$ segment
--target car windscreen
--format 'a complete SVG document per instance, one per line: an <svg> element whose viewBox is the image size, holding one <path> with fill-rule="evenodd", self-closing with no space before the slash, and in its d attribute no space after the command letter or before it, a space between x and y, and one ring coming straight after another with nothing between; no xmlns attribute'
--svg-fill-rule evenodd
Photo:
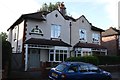
<svg viewBox="0 0 120 80"><path fill-rule="evenodd" d="M66 65L64 64L59 64L58 67L57 65L55 69L58 71L62 72L66 67Z"/></svg>

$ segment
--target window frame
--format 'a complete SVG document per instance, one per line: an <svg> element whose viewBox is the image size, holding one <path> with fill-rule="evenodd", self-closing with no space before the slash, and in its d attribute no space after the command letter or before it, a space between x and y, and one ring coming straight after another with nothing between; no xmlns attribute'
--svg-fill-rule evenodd
<svg viewBox="0 0 120 80"><path fill-rule="evenodd" d="M80 41L86 42L87 40L87 31L84 29L79 29L79 35Z"/></svg>
<svg viewBox="0 0 120 80"><path fill-rule="evenodd" d="M49 61L52 62L60 62L65 60L65 58L67 58L68 54L68 50L54 50L52 48L53 52L51 53L49 49ZM53 61L51 61L51 54L53 54ZM61 55L62 54L62 57L61 59ZM63 52L61 53L60 52L61 51ZM57 51L58 51L58 52L57 53ZM67 51L67 52L66 53L66 51ZM58 55L58 56L57 57L57 55ZM65 56L66 54L66 57Z"/></svg>
<svg viewBox="0 0 120 80"><path fill-rule="evenodd" d="M51 38L59 38L61 33L61 25L52 24L51 27Z"/></svg>
<svg viewBox="0 0 120 80"><path fill-rule="evenodd" d="M96 44L99 44L100 42L100 34L94 33L92 35L92 42Z"/></svg>

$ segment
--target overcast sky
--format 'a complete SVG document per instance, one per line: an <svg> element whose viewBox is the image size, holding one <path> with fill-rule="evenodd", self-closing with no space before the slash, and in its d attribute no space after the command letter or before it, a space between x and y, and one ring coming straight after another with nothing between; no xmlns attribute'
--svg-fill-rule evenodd
<svg viewBox="0 0 120 80"><path fill-rule="evenodd" d="M81 0L75 0L71 1L67 0L64 1L64 0L60 0L61 2L63 1L64 2L67 9L65 10L67 10L67 14L70 15L71 15L75 18L77 18L81 16L82 15L83 15L87 18L89 22L93 24L95 26L103 29L107 29L112 26L114 27L118 27L118 1L120 0L83 0L85 1ZM49 5L49 2L55 3L59 1L59 0L4 0L0 0L0 32L7 32L7 30L22 14L26 14L31 13L38 11L43 3L48 3Z"/></svg>

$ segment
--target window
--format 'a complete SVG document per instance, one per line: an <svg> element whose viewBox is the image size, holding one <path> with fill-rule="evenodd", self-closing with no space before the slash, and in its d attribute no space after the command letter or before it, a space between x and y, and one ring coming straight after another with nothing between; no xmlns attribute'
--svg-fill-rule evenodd
<svg viewBox="0 0 120 80"><path fill-rule="evenodd" d="M64 61L67 57L67 50L50 50L49 53L49 61Z"/></svg>
<svg viewBox="0 0 120 80"><path fill-rule="evenodd" d="M38 28L38 26L34 27L36 28L33 28L29 34L32 35L30 34L35 34L43 36L43 34L42 30Z"/></svg>
<svg viewBox="0 0 120 80"><path fill-rule="evenodd" d="M79 71L82 72L88 72L89 69L87 65L80 65L79 67Z"/></svg>
<svg viewBox="0 0 120 80"><path fill-rule="evenodd" d="M67 66L63 64L59 64L56 68L56 70L62 72Z"/></svg>
<svg viewBox="0 0 120 80"><path fill-rule="evenodd" d="M51 31L51 38L59 38L60 36L60 25L58 25L52 24Z"/></svg>
<svg viewBox="0 0 120 80"><path fill-rule="evenodd" d="M49 58L50 60L48 61L54 61L54 50L49 50L49 55L50 53Z"/></svg>
<svg viewBox="0 0 120 80"><path fill-rule="evenodd" d="M93 37L93 43L99 44L100 39L100 35L99 34L95 34L94 32Z"/></svg>
<svg viewBox="0 0 120 80"><path fill-rule="evenodd" d="M98 71L98 68L97 67L93 65L89 65L89 71L96 72Z"/></svg>
<svg viewBox="0 0 120 80"><path fill-rule="evenodd" d="M72 72L77 72L78 70L78 66L70 66L67 72L71 73Z"/></svg>
<svg viewBox="0 0 120 80"><path fill-rule="evenodd" d="M86 30L82 29L79 30L80 41L86 41Z"/></svg>
<svg viewBox="0 0 120 80"><path fill-rule="evenodd" d="M14 42L17 38L17 33L16 35L17 31L17 27L15 27L14 32Z"/></svg>

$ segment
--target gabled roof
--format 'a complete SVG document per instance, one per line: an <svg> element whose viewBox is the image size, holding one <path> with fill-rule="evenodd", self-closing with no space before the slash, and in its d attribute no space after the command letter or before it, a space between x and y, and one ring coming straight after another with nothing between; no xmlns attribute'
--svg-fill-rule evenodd
<svg viewBox="0 0 120 80"><path fill-rule="evenodd" d="M102 34L103 37L108 36L116 35L120 35L120 30L119 30L115 28L111 27L104 32Z"/></svg>
<svg viewBox="0 0 120 80"><path fill-rule="evenodd" d="M10 27L7 31L10 29L13 29L16 25L20 24L23 20L28 19L36 20L40 21L44 21L47 20L43 17L46 16L48 14L52 12L45 11L41 11L39 12L38 12L27 14L20 15L22 16L11 26ZM104 32L102 31L105 31L101 29L94 26L90 23L89 22L84 15L83 15L77 19L75 19L72 17L67 15L63 15L59 10L57 10L63 17L65 20L69 20L76 21L82 17L84 17L86 20L91 26L91 30L96 31ZM55 11L55 10L54 9L54 11ZM43 16L43 15L44 15L44 16Z"/></svg>
<svg viewBox="0 0 120 80"><path fill-rule="evenodd" d="M11 28L8 28L7 32L9 29L13 29L16 25L20 24L24 19L30 19L34 20L45 21L46 20L43 15L45 15L45 16L50 13L52 12L45 11L42 11L33 13L27 14L20 15L22 16L11 26L9 27ZM65 20L69 20L76 21L73 17L65 15L64 15L58 10L57 10L63 17Z"/></svg>
<svg viewBox="0 0 120 80"><path fill-rule="evenodd" d="M26 41L25 40L25 44L33 44L46 45L57 46L61 46L70 47L72 46L66 43L61 40L55 40L41 39L36 38L32 38L30 39Z"/></svg>
<svg viewBox="0 0 120 80"><path fill-rule="evenodd" d="M78 47L83 48L89 48L102 49L108 49L105 47L97 44L87 43L82 43L79 41L78 43L74 45L74 48L80 48Z"/></svg>
<svg viewBox="0 0 120 80"><path fill-rule="evenodd" d="M84 17L87 22L91 25L91 30L96 31L104 32L104 30L99 28L92 25L92 22L91 24L83 14L81 17L80 15L80 17L76 19L76 21L83 17Z"/></svg>
<svg viewBox="0 0 120 80"><path fill-rule="evenodd" d="M40 11L42 12L38 12L27 14L20 15L22 16L10 27L7 31L10 29L12 29L17 25L21 23L24 19L30 19L34 20L45 21L46 19L42 16L45 15L46 15L50 12L44 11Z"/></svg>

